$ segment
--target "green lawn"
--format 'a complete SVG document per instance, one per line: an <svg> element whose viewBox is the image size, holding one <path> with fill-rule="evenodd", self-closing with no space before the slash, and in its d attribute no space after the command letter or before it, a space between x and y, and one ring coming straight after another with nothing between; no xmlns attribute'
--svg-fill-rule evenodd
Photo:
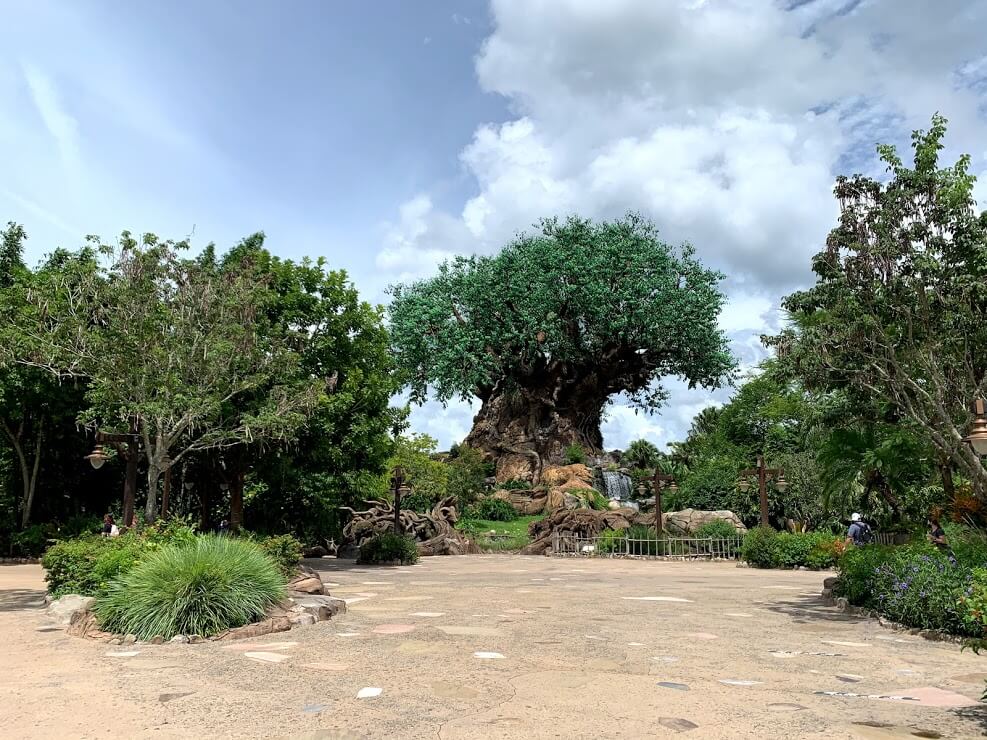
<svg viewBox="0 0 987 740"><path fill-rule="evenodd" d="M510 550L519 550L531 542L527 530L531 523L542 519L543 515L520 517L514 521L510 522L483 520L468 520L467 526L462 528L474 532L473 536L477 545L483 550L487 551ZM508 537L487 537L492 532L498 535L511 535Z"/></svg>

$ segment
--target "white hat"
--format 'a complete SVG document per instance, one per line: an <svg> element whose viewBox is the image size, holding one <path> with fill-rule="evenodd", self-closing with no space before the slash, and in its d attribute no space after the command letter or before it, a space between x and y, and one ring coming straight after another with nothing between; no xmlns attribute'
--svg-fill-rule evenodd
<svg viewBox="0 0 987 740"><path fill-rule="evenodd" d="M856 522L860 521L861 517L862 516L858 513L853 513L851 516L851 520L852 522Z"/></svg>

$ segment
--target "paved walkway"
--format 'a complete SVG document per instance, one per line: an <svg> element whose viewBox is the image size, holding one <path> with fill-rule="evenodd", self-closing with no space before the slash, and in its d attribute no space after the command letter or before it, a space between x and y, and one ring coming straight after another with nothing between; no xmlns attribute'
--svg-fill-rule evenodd
<svg viewBox="0 0 987 740"><path fill-rule="evenodd" d="M0 566L0 645L4 669L0 676L0 726L8 737L147 737L630 738L680 735L708 738L802 738L977 737L987 726L978 698L987 677L987 659L948 645L886 631L872 621L847 618L818 602L823 573L741 570L729 564L668 563L496 556L427 559L409 568L369 568L332 560L314 561L333 593L350 601L346 616L249 644L113 647L39 629L40 569L35 566Z"/></svg>

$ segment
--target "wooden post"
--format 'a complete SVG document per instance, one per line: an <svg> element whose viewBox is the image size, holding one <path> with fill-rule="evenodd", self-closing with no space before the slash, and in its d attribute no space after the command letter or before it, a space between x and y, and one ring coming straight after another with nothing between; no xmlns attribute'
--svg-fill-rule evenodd
<svg viewBox="0 0 987 740"><path fill-rule="evenodd" d="M762 527L770 527L767 493L766 487L767 481L767 471L763 455L759 454L757 460L757 470L759 486L759 493L761 520Z"/></svg>

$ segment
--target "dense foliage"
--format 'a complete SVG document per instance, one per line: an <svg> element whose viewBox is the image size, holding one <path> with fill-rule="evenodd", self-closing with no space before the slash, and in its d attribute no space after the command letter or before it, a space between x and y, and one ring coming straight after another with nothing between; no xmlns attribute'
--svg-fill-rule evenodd
<svg viewBox="0 0 987 740"><path fill-rule="evenodd" d="M468 518L502 522L507 522L514 521L518 516L513 506L508 502L501 499L490 497L486 497L481 499L473 506L466 510L465 514Z"/></svg>
<svg viewBox="0 0 987 740"><path fill-rule="evenodd" d="M398 563L402 565L409 565L417 562L419 557L416 543L412 538L406 535L399 535L393 532L386 532L375 535L361 544L358 557L358 563L365 564L385 564Z"/></svg>
<svg viewBox="0 0 987 740"><path fill-rule="evenodd" d="M984 615L987 602L983 565L987 560L987 538L982 531L962 526L946 525L950 550L944 551L924 542L894 547L870 546L849 548L838 564L839 578L835 593L848 599L849 603L871 609L894 621L916 628L933 629L976 638L986 638Z"/></svg>
<svg viewBox="0 0 987 740"><path fill-rule="evenodd" d="M987 341L987 215L977 210L968 155L946 168L938 166L947 122L936 115L929 130L913 132L913 167L907 167L891 145L878 148L890 176L884 181L861 175L839 178L834 191L841 205L841 219L812 263L818 280L812 288L789 295L782 305L793 318L793 325L769 340L793 376L815 391L845 393L859 408L880 410L893 422L906 421L950 468L956 468L982 493L987 485L987 474L978 456L962 441L970 422L972 401L987 392L987 366L982 349Z"/></svg>
<svg viewBox="0 0 987 740"><path fill-rule="evenodd" d="M264 553L274 562L285 577L291 577L297 570L303 554L303 548L301 542L291 535L281 535L262 539L258 543Z"/></svg>
<svg viewBox="0 0 987 740"><path fill-rule="evenodd" d="M255 621L263 616L267 608L279 602L285 594L285 579L276 565L258 546L245 539L209 535L198 537L190 544L166 546L150 554L139 564L111 581L93 604L93 610L104 631L136 635L138 639L146 640L158 635L168 639L177 634L208 636Z"/></svg>
<svg viewBox="0 0 987 740"><path fill-rule="evenodd" d="M785 532L779 533L770 528L758 527L749 531L744 539L741 555L744 560L753 567L766 568L795 568L824 569L833 567L843 550L843 538L822 532L797 533Z"/></svg>

